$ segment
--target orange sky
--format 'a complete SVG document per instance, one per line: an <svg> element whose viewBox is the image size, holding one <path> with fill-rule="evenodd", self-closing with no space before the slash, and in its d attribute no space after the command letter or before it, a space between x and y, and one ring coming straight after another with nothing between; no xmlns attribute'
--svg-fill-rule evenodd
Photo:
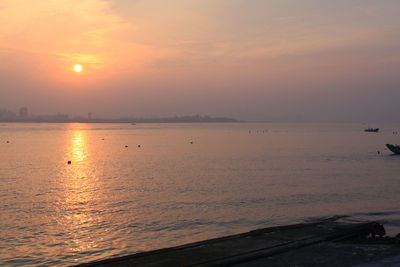
<svg viewBox="0 0 400 267"><path fill-rule="evenodd" d="M392 100L399 96L400 46L398 11L400 7L399 1L357 0L352 1L288 0L200 0L196 1L174 0L83 0L79 1L61 0L3 0L0 5L0 107L14 109L27 105L33 113L54 113L85 114L90 111L99 116L165 116L197 113L259 120L304 118L308 120L336 120L347 119L362 120L388 118L398 104ZM80 73L72 72L74 64L82 64L85 70ZM378 101L383 110L369 108Z"/></svg>

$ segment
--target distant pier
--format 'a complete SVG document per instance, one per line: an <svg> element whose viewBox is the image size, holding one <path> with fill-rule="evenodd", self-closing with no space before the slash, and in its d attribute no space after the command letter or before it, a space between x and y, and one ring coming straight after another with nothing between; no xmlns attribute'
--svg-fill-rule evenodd
<svg viewBox="0 0 400 267"><path fill-rule="evenodd" d="M266 228L235 235L198 242L170 248L162 249L78 265L79 266L107 267L122 266L232 266L238 267L245 266L350 266L383 260L400 262L400 246L397 238L381 237L384 233L383 227L375 222L362 222L333 218L317 222Z"/></svg>

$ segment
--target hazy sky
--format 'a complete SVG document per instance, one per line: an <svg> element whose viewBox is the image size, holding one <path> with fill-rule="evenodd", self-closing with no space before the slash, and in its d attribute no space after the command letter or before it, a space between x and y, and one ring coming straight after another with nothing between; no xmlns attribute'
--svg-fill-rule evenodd
<svg viewBox="0 0 400 267"><path fill-rule="evenodd" d="M292 120L297 118L305 120L400 121L400 35L400 0L158 0L0 0L0 107L12 109L27 106L32 114L64 112L71 115L92 112L94 117L143 116L161 116L199 114L234 117L251 120ZM84 69L80 74L73 71L74 64L81 64Z"/></svg>

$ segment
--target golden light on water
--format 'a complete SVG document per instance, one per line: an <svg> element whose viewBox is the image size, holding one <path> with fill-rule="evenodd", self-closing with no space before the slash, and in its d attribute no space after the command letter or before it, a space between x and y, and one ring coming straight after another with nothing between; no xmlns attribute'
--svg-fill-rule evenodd
<svg viewBox="0 0 400 267"><path fill-rule="evenodd" d="M86 157L87 153L86 134L84 130L73 130L72 134L70 152L72 161L75 162L82 162Z"/></svg>
<svg viewBox="0 0 400 267"><path fill-rule="evenodd" d="M73 68L75 72L79 73L79 72L83 71L83 66L79 64L75 64Z"/></svg>
<svg viewBox="0 0 400 267"><path fill-rule="evenodd" d="M85 228L87 229L92 227L98 216L94 216L92 210L96 197L93 192L98 188L98 185L92 171L92 166L89 155L88 136L87 130L82 129L86 125L78 124L71 124L70 134L66 143L65 157L65 172L63 181L64 195L64 199L61 206L59 221L65 228L66 232L70 235L72 241L70 245L72 251L77 252L83 252L91 249L97 245L90 232L85 232ZM71 160L71 164L67 163Z"/></svg>

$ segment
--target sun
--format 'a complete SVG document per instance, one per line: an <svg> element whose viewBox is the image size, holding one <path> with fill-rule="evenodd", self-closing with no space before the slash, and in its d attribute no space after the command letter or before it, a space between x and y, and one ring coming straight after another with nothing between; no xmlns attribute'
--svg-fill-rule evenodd
<svg viewBox="0 0 400 267"><path fill-rule="evenodd" d="M79 64L75 64L73 67L73 70L78 73L82 71L83 70L83 66Z"/></svg>

